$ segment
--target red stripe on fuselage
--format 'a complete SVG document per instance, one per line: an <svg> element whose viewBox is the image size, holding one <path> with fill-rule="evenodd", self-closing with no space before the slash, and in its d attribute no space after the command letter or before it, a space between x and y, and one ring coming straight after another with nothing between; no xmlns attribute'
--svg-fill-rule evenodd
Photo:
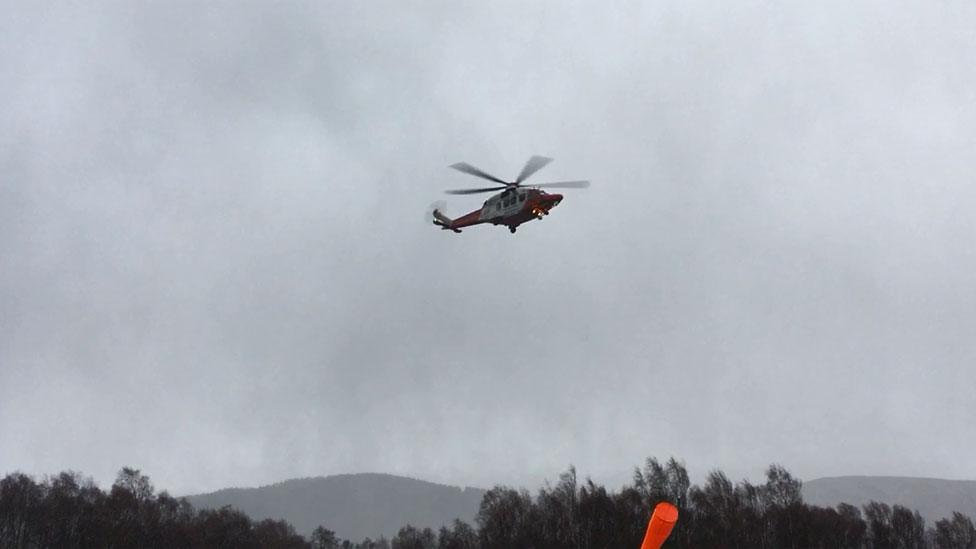
<svg viewBox="0 0 976 549"><path fill-rule="evenodd" d="M452 227L461 228L487 222L487 221L480 219L481 209L480 209L464 215L454 220L451 224Z"/></svg>

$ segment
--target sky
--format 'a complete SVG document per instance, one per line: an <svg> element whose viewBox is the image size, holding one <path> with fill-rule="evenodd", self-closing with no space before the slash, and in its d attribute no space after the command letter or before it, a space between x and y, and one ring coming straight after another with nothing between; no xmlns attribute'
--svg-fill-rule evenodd
<svg viewBox="0 0 976 549"><path fill-rule="evenodd" d="M106 486L122 466L138 467L163 489L180 495L308 476L374 471L458 485L537 487L574 464L580 474L617 488L647 456L684 459L695 481L714 468L757 481L770 463L781 463L802 479L858 473L976 479L976 281L976 4L962 1L764 2L404 2L6 2L0 28L0 474L80 471ZM457 234L437 230L426 216L430 203L444 198L453 217L477 209L486 196L445 196L442 191L485 183L446 167L461 160L510 179L534 153L556 159L530 182L589 178L590 189L569 191L550 217L509 231L484 225Z"/></svg>

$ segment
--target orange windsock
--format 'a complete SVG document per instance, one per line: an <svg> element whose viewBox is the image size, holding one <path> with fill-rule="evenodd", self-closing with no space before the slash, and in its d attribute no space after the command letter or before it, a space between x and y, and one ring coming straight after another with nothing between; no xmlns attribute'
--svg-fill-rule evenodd
<svg viewBox="0 0 976 549"><path fill-rule="evenodd" d="M668 537L672 530L678 518L678 509L670 503L666 502L660 502L656 506L650 519L641 549L659 549Z"/></svg>

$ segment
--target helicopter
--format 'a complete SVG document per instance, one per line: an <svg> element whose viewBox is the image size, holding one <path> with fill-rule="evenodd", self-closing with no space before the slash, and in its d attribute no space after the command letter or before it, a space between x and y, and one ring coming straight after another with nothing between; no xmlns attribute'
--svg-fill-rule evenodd
<svg viewBox="0 0 976 549"><path fill-rule="evenodd" d="M499 184L492 187L444 191L448 194L463 195L497 191L503 191L487 199L481 208L454 219L449 218L437 208L433 209L433 224L459 234L462 228L480 224L506 225L513 235L520 224L536 219L542 220L564 197L560 194L549 194L541 188L585 188L589 186L589 181L563 181L538 184L530 187L523 186L523 181L550 163L553 159L536 155L530 158L514 181L508 182L487 173L465 162L454 163L448 167Z"/></svg>

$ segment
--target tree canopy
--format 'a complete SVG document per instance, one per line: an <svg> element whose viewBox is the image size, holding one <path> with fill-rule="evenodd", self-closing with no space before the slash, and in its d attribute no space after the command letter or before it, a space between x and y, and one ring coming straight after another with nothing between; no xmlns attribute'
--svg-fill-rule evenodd
<svg viewBox="0 0 976 549"><path fill-rule="evenodd" d="M91 479L69 470L38 482L26 474L12 473L0 480L0 548L163 548L466 549L583 549L639 547L652 508L663 500L679 507L679 520L665 548L729 547L734 548L875 549L976 549L976 529L971 518L957 512L928 528L918 511L873 501L860 508L843 503L832 509L804 504L801 492L802 483L780 465L770 465L763 484L754 485L747 481L733 482L720 469L709 472L701 486L691 484L684 464L673 458L664 463L649 457L641 468L635 468L632 483L614 492L587 479L581 481L572 467L532 495L526 490L498 485L485 493L473 526L459 519L438 529L405 524L392 539L343 540L323 524L306 539L284 520L254 520L232 507L196 510L186 501L155 490L148 476L133 468L123 468L108 491L101 490Z"/></svg>

